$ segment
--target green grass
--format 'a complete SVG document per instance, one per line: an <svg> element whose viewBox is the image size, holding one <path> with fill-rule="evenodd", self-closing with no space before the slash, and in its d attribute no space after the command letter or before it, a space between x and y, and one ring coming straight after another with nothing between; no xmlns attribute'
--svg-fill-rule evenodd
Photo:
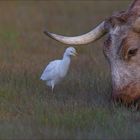
<svg viewBox="0 0 140 140"><path fill-rule="evenodd" d="M73 2L57 1L39 1L41 2L33 1L28 2L20 1L16 1L12 2L8 1L2 1L0 8L0 34L1 38L0 45L0 125L0 139L4 140L7 139L56 139L108 139L139 139L140 135L139 131L140 127L140 112L135 110L135 108L126 108L123 106L114 104L110 101L111 91L111 80L109 66L103 55L102 50L103 39L95 43L77 47L78 57L72 59L72 62L69 73L62 83L55 87L54 93L52 93L50 88L46 87L44 83L39 79L42 71L48 62L56 58L60 58L64 51L66 46L59 43L45 36L42 32L46 27L51 31L69 35L81 34L82 33L89 30L103 19L111 15L113 12L125 9L130 1L86 1L88 2L80 1Z"/></svg>

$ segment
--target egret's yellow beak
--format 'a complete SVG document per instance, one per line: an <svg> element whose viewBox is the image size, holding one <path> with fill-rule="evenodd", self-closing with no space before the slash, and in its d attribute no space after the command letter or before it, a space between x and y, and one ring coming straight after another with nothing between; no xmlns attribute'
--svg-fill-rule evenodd
<svg viewBox="0 0 140 140"><path fill-rule="evenodd" d="M72 55L77 56L79 54L76 52Z"/></svg>

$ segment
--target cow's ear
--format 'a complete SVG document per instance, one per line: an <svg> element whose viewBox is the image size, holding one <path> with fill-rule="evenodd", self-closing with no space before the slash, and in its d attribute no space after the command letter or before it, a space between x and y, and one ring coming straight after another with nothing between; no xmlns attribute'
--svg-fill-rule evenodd
<svg viewBox="0 0 140 140"><path fill-rule="evenodd" d="M133 26L133 30L136 32L140 33L140 17L138 17L135 21L133 25L131 26Z"/></svg>

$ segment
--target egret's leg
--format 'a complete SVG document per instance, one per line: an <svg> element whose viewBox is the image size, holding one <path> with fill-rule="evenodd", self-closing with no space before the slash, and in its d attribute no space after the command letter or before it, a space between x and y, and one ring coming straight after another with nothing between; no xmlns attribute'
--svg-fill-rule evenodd
<svg viewBox="0 0 140 140"><path fill-rule="evenodd" d="M51 82L52 88L52 93L54 90L54 82Z"/></svg>

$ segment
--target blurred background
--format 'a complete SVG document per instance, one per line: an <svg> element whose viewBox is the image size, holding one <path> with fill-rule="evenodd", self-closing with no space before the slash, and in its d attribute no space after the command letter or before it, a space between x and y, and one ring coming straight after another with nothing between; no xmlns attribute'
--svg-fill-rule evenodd
<svg viewBox="0 0 140 140"><path fill-rule="evenodd" d="M67 46L53 40L43 34L44 29L60 34L73 36L74 35L79 35L89 31L106 18L118 11L125 10L128 6L131 0L98 0L82 1L84 0L70 1L65 0L57 1L58 0L50 1L24 1L22 0L18 1L0 1L0 84L0 139L67 139L139 139L140 135L139 131L140 127L140 113L137 111L116 105L110 101L111 91L111 80L109 66L103 54L103 42L106 37L88 45L76 46L77 51L79 55L72 59L72 63L68 74L62 83L55 87L54 94L40 79L40 75L48 63L53 60L61 58Z"/></svg>

